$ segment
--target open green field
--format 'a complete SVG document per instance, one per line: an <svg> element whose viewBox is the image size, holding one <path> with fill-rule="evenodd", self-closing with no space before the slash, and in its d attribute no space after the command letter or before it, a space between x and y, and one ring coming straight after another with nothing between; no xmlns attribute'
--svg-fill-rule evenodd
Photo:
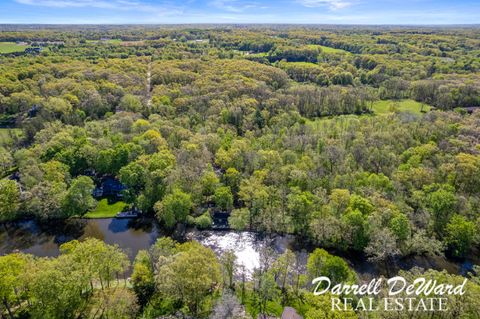
<svg viewBox="0 0 480 319"><path fill-rule="evenodd" d="M340 49L333 48L331 47L323 46L319 46L325 54L326 53L345 53L350 54L350 52Z"/></svg>
<svg viewBox="0 0 480 319"><path fill-rule="evenodd" d="M315 63L309 62L283 62L282 60L282 62L285 66L289 66L306 67L319 67L319 65Z"/></svg>
<svg viewBox="0 0 480 319"><path fill-rule="evenodd" d="M19 45L14 42L0 42L0 53L7 53L22 52L28 47L30 46L26 45Z"/></svg>
<svg viewBox="0 0 480 319"><path fill-rule="evenodd" d="M120 39L112 39L103 41L102 42L110 44L121 44L123 41Z"/></svg>
<svg viewBox="0 0 480 319"><path fill-rule="evenodd" d="M21 129L11 128L0 128L0 146L11 145L9 144L13 143L15 138L19 138L18 139L22 137L22 133Z"/></svg>
<svg viewBox="0 0 480 319"><path fill-rule="evenodd" d="M350 54L350 52L343 50L330 47L319 45L309 45L309 47L314 47L319 48L325 53L335 53Z"/></svg>
<svg viewBox="0 0 480 319"><path fill-rule="evenodd" d="M266 52L255 53L251 53L244 51L238 51L238 50L236 51L240 53L240 54L245 55L251 57L267 57L268 55L268 53Z"/></svg>
<svg viewBox="0 0 480 319"><path fill-rule="evenodd" d="M391 113L396 111L403 112L410 112L416 114L422 114L422 111L425 112L429 111L432 108L429 106L410 99L397 101L389 100L383 100L375 102L373 105L372 111L376 114L382 114Z"/></svg>
<svg viewBox="0 0 480 319"><path fill-rule="evenodd" d="M86 40L87 43L98 43L113 44L118 45L122 43L122 40L120 39L109 39L107 40Z"/></svg>
<svg viewBox="0 0 480 319"><path fill-rule="evenodd" d="M116 214L120 212L124 209L127 204L121 201L111 204L108 203L108 199L103 199L98 202L97 206L94 210L89 212L82 217L89 218L111 218L116 216Z"/></svg>
<svg viewBox="0 0 480 319"><path fill-rule="evenodd" d="M408 112L419 115L430 110L430 106L424 104L422 113L422 104L413 100L408 99L397 101L389 100L384 100L375 102L372 108L372 113L368 113L359 115L353 114L331 116L318 118L314 120L307 120L306 124L315 129L324 129L327 127L345 128L351 124L358 121L360 118L376 116L377 115L383 115L390 114L394 112Z"/></svg>

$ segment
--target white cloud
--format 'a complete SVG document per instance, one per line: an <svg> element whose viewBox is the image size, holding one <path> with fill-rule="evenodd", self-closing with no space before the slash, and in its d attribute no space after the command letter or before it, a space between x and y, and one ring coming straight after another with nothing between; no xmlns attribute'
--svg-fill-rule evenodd
<svg viewBox="0 0 480 319"><path fill-rule="evenodd" d="M122 1L109 1L111 2L104 1L82 0L16 0L16 2L27 5L42 6L59 8L80 7L108 8L117 8L118 6L122 6Z"/></svg>
<svg viewBox="0 0 480 319"><path fill-rule="evenodd" d="M312 7L310 8L316 7L327 6L332 10L336 10L345 8L352 5L352 3L344 0L297 0L299 3L306 7Z"/></svg>
<svg viewBox="0 0 480 319"><path fill-rule="evenodd" d="M180 13L182 8L169 6L156 6L145 4L139 1L131 0L98 0L100 1L94 0L14 0L18 3L26 5L39 6L57 8L89 8L108 9L115 10L145 12L155 13L164 12L162 13L171 12Z"/></svg>
<svg viewBox="0 0 480 319"><path fill-rule="evenodd" d="M257 3L251 2L253 3L246 3L242 1L236 0L214 0L209 2L209 5L225 11L237 13L243 12L249 9L255 8L259 7ZM266 7L261 7L264 8Z"/></svg>

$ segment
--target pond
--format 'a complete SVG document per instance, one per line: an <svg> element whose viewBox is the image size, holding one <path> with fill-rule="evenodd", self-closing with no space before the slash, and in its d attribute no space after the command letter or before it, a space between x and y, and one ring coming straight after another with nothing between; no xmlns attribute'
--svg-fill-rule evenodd
<svg viewBox="0 0 480 319"><path fill-rule="evenodd" d="M19 221L0 226L0 254L10 253L17 250L37 256L46 257L57 256L59 253L59 246L64 243L74 239L84 239L90 237L97 238L109 244L116 244L127 252L130 259L133 260L139 250L146 249L152 245L160 235L159 229L156 223L151 219L120 219L112 218L110 219L72 219L64 221L54 221L47 223L38 223L33 220Z"/></svg>
<svg viewBox="0 0 480 319"><path fill-rule="evenodd" d="M122 219L110 218L108 219L72 219L64 221L56 221L48 223L39 223L33 220L19 221L0 226L0 255L15 251L19 251L43 257L59 255L59 245L71 240L92 237L102 240L109 244L116 244L126 251L132 262L140 249L147 249L161 236L166 234L152 218L130 219ZM301 264L305 265L309 253L313 248L291 236L263 236L253 232L217 231L213 230L201 231L194 229L188 229L182 239L187 240L196 240L204 245L213 249L218 255L228 250L232 250L236 254L238 263L243 266L248 273L260 265L261 255L263 248L268 247L276 254L282 253L288 248L296 253ZM444 269L451 273L464 275L472 269L474 263L470 260L454 261L441 257L414 257L406 258L393 262L379 264L368 262L363 255L348 254L341 252L332 252L343 257L362 279L366 280L379 275L391 276L397 273L399 269L410 269L415 266L440 270Z"/></svg>

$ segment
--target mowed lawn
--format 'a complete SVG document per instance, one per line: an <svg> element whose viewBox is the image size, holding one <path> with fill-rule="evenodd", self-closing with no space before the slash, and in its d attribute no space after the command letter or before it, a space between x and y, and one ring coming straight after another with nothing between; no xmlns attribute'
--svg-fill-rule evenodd
<svg viewBox="0 0 480 319"><path fill-rule="evenodd" d="M10 145L14 140L12 139L16 138L20 139L22 136L22 131L21 129L9 128L0 128L0 146L5 146Z"/></svg>
<svg viewBox="0 0 480 319"><path fill-rule="evenodd" d="M108 199L102 199L97 203L97 207L92 211L91 211L87 213L82 217L89 218L108 218L115 217L117 213L118 213L124 210L124 209L127 205L126 203L121 201L110 204L108 203Z"/></svg>
<svg viewBox="0 0 480 319"><path fill-rule="evenodd" d="M333 48L331 47L323 46L319 46L322 50L323 52L328 53L345 53L350 54L350 52L340 49Z"/></svg>
<svg viewBox="0 0 480 319"><path fill-rule="evenodd" d="M385 100L374 102L372 111L376 114L384 114L391 113L396 111L403 112L410 112L416 114L422 114L422 111L427 112L432 108L425 104L409 99L396 101L390 100Z"/></svg>
<svg viewBox="0 0 480 319"><path fill-rule="evenodd" d="M5 53L22 52L28 47L30 46L26 45L19 45L14 42L0 42L0 53Z"/></svg>
<svg viewBox="0 0 480 319"><path fill-rule="evenodd" d="M307 45L310 47L320 48L323 51L321 52L333 54L337 53L347 54L351 54L350 52L340 49L338 49L330 47L319 45Z"/></svg>

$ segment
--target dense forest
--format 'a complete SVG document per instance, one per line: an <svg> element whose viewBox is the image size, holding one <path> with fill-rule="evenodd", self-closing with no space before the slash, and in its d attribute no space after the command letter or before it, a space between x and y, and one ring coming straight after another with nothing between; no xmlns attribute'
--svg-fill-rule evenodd
<svg viewBox="0 0 480 319"><path fill-rule="evenodd" d="M0 59L0 222L6 230L17 220L32 219L47 223L95 215L104 196L95 195L106 178L122 186L114 198L132 210L154 218L168 234L187 228L212 229L217 213L228 215L228 227L236 231L251 231L267 235L292 234L309 249L308 262L302 264L290 249L279 255L265 248L258 269L246 274L233 252L219 255L195 241L177 241L167 236L159 239L149 250L140 250L132 264L123 250L95 239L62 243L59 257L38 257L17 251L0 256L0 315L5 318L252 318L281 315L284 307L291 307L304 318L480 318L480 269L471 266L466 296L452 296L449 312L380 312L367 314L352 310L331 313L329 295L313 296L311 280L319 275L328 276L337 283L362 281L341 256L354 254L375 263L386 264L417 256L439 256L454 260L472 259L478 263L480 228L480 28L213 26L209 27L99 26L39 27L2 27L0 42L13 42L40 49L3 53ZM401 272L407 279L422 273L425 277L462 283L463 276L439 270L415 268Z"/></svg>

